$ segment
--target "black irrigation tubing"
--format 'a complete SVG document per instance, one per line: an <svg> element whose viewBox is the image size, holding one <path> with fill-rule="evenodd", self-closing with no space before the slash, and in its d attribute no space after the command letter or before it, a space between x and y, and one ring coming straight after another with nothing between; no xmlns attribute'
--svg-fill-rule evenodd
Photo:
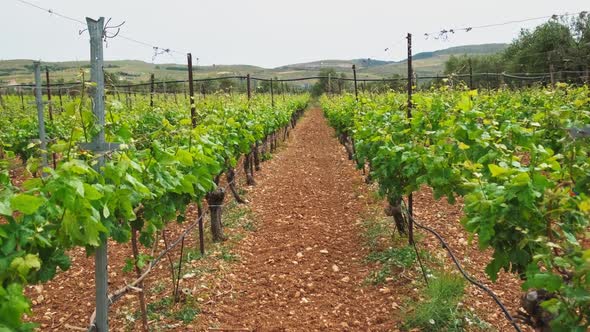
<svg viewBox="0 0 590 332"><path fill-rule="evenodd" d="M422 225L415 220L409 213L405 213L413 223L413 224L422 229L434 235L438 239L442 246L448 253L459 271L467 281L479 288L488 294L502 310L507 320L509 321L516 331L521 332L522 331L508 310L494 292L486 286L473 278L464 270L459 262L442 236L432 228Z"/></svg>

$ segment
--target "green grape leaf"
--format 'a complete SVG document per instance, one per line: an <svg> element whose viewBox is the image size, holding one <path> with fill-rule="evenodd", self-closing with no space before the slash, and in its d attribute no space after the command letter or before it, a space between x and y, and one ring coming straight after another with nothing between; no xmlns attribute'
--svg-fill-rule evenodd
<svg viewBox="0 0 590 332"><path fill-rule="evenodd" d="M36 196L25 194L20 194L15 196L11 200L11 204L12 208L25 214L34 214L42 206L45 201L44 199Z"/></svg>

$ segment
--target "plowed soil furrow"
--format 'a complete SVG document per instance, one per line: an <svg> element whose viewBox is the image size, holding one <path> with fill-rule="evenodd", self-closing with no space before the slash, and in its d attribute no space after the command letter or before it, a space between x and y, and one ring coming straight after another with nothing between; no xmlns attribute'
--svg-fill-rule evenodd
<svg viewBox="0 0 590 332"><path fill-rule="evenodd" d="M245 328L258 331L285 331L356 330L386 331L395 326L392 304L393 297L377 287L363 284L370 268L362 261L367 253L362 244L360 218L368 205L367 191L361 176L346 157L319 109L311 109L292 133L287 148L275 155L257 175L257 185L249 195L250 204L259 222L259 229L235 248L241 260L232 267L232 291L204 309L205 313L201 317L203 327L232 328Z"/></svg>

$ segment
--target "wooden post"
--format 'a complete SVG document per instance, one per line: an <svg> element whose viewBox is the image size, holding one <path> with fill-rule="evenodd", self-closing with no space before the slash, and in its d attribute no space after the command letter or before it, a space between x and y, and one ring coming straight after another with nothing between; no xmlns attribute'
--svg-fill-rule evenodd
<svg viewBox="0 0 590 332"><path fill-rule="evenodd" d="M53 111L51 101L51 97L50 80L49 71L47 67L46 68L46 78L47 90L48 103L49 119L51 123L53 120Z"/></svg>
<svg viewBox="0 0 590 332"><path fill-rule="evenodd" d="M354 63L352 66L353 73L354 85L355 97L357 102L358 100L358 90L357 79L356 70L356 66Z"/></svg>
<svg viewBox="0 0 590 332"><path fill-rule="evenodd" d="M128 86L127 89L127 105L129 110L131 110L132 106L131 97L131 86Z"/></svg>
<svg viewBox="0 0 590 332"><path fill-rule="evenodd" d="M249 101L251 98L251 81L250 74L247 74L247 95Z"/></svg>
<svg viewBox="0 0 590 332"><path fill-rule="evenodd" d="M408 81L407 88L408 92L407 111L407 115L409 126L411 126L412 111L413 105L412 100L413 78L412 55L412 36L409 32L407 35L407 48L408 56L407 60L408 72ZM408 227L409 243L412 244L414 243L413 234L413 222L411 218L408 221ZM413 196L411 192L408 196L408 212L410 216L413 216Z"/></svg>
<svg viewBox="0 0 590 332"><path fill-rule="evenodd" d="M550 63L550 78L552 87L555 87L556 82L555 79L554 67L553 63Z"/></svg>
<svg viewBox="0 0 590 332"><path fill-rule="evenodd" d="M188 52L187 57L188 67L189 91L189 99L190 105L191 119L192 127L195 128L196 126L196 108L194 96L194 88L193 75L192 58L192 54Z"/></svg>
<svg viewBox="0 0 590 332"><path fill-rule="evenodd" d="M270 85L271 101L271 105L274 109L275 104L274 99L274 91L273 84L274 86L273 81L274 81L271 77L270 81Z"/></svg>
<svg viewBox="0 0 590 332"><path fill-rule="evenodd" d="M204 239L204 225L203 218L204 218L202 206L201 202L197 202L198 212L198 224L199 234L200 248L200 252L202 256L205 254Z"/></svg>
<svg viewBox="0 0 590 332"><path fill-rule="evenodd" d="M48 68L46 67L46 86L48 101L48 110L50 123L53 124L53 109L51 101L50 77ZM56 152L52 153L52 164L54 169L58 168L57 167L57 157Z"/></svg>
<svg viewBox="0 0 590 332"><path fill-rule="evenodd" d="M472 61L471 56L468 61L469 67L469 84L470 90L472 90L474 89L473 80L473 74Z"/></svg>
<svg viewBox="0 0 590 332"><path fill-rule="evenodd" d="M407 39L408 50L407 67L408 72L407 81L407 91L408 95L407 108L407 118L410 119L412 118L412 113L411 113L413 105L412 102L413 77L412 56L412 40L411 42L412 35L408 32Z"/></svg>
<svg viewBox="0 0 590 332"><path fill-rule="evenodd" d="M187 65L189 85L189 96L190 108L191 120L192 128L195 128L197 124L196 119L196 107L194 95L193 65L192 62L192 54L188 52L187 57ZM197 202L198 206L198 227L199 231L200 251L201 255L205 255L204 238L204 229L203 216L202 211L201 202Z"/></svg>
<svg viewBox="0 0 590 332"><path fill-rule="evenodd" d="M22 110L25 111L24 94L21 87L20 89L19 87L19 90L21 101Z"/></svg>
<svg viewBox="0 0 590 332"><path fill-rule="evenodd" d="M60 112L63 112L64 109L63 108L62 91L62 90L60 87L58 90L58 94L60 105Z"/></svg>
<svg viewBox="0 0 590 332"><path fill-rule="evenodd" d="M154 107L152 106L154 105L153 98L155 90L154 81L154 74L151 74L150 79L150 107Z"/></svg>

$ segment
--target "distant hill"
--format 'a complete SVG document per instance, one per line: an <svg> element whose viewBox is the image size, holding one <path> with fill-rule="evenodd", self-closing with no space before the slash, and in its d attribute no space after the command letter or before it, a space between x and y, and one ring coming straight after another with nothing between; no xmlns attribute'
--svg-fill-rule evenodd
<svg viewBox="0 0 590 332"><path fill-rule="evenodd" d="M367 59L339 60L323 60L310 62L306 63L292 64L275 68L277 70L286 70L290 69L295 70L318 70L322 68L345 68L350 69L353 64L360 68L363 67L370 67L379 66L395 62L393 61L387 61L367 58Z"/></svg>
<svg viewBox="0 0 590 332"><path fill-rule="evenodd" d="M351 65L356 64L358 78L380 78L389 77L394 74L406 75L407 70L405 60L396 62L373 59L354 59L350 60L322 60L304 63L286 65L275 68L265 68L247 65L229 65L195 66L194 78L242 75L249 73L254 76L266 78L274 77L283 78L292 78L317 75L322 68L334 68L338 74L343 73L351 77ZM157 80L172 79L187 79L186 66L177 64L153 64L137 60L121 60L117 61L106 61L105 70L116 75L121 79L134 82L146 81L153 72ZM443 72L445 62L451 55L474 54L491 54L499 52L506 48L508 44L484 44L459 46L430 52L417 53L413 57L414 67L418 75L432 75ZM0 60L0 83L29 83L33 82L32 60L21 60ZM80 74L80 70L86 70L90 67L88 61L70 61L42 63L49 68L54 82L75 80Z"/></svg>
<svg viewBox="0 0 590 332"><path fill-rule="evenodd" d="M494 43L492 44L468 45L462 46L458 46L436 51L430 52L423 52L415 54L413 57L414 60L418 60L430 58L439 56L463 54L468 54L472 55L481 54L491 54L500 52L504 50L508 47L508 44L500 43Z"/></svg>

